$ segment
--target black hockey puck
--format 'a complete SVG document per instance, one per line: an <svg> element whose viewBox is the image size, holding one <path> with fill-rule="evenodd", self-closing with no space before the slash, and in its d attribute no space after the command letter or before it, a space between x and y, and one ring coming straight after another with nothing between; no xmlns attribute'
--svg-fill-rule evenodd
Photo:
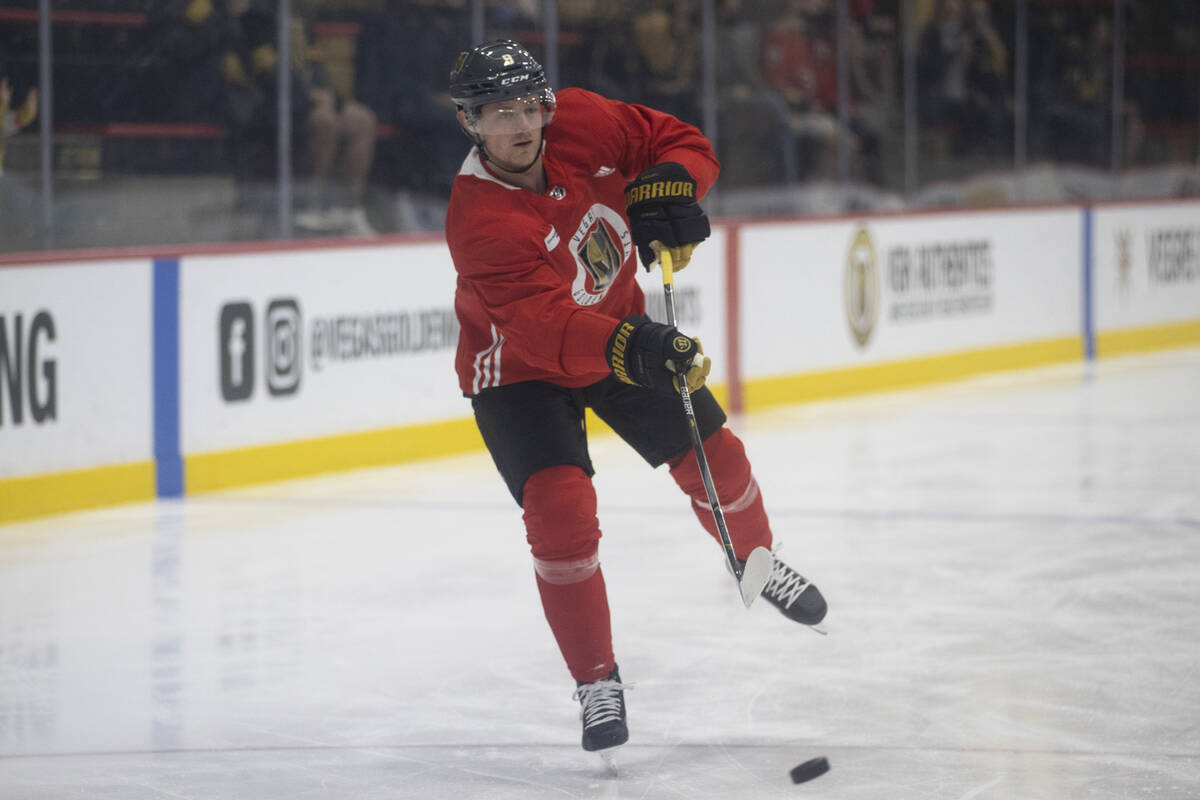
<svg viewBox="0 0 1200 800"><path fill-rule="evenodd" d="M802 763L795 767L790 771L790 775L792 782L797 784L807 782L824 774L830 770L830 765L826 757L821 756Z"/></svg>

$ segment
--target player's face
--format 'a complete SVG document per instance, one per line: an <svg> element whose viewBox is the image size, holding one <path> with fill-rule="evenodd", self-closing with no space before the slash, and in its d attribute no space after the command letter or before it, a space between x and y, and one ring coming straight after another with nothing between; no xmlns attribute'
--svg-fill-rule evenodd
<svg viewBox="0 0 1200 800"><path fill-rule="evenodd" d="M532 94L523 97L487 104L480 109L480 118L475 124L476 130L482 135L519 134L540 129L546 122L547 110L543 96L539 94Z"/></svg>
<svg viewBox="0 0 1200 800"><path fill-rule="evenodd" d="M549 116L542 95L530 95L525 97L485 105L480 110L480 116L474 126L476 131L483 139L489 158L500 167L516 170L523 169L532 164L540 154L542 142L542 129Z"/></svg>

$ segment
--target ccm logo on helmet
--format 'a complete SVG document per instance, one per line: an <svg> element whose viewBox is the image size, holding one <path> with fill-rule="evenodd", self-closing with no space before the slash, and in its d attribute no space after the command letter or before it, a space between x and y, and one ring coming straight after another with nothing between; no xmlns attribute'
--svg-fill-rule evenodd
<svg viewBox="0 0 1200 800"><path fill-rule="evenodd" d="M694 197L695 185L689 181L658 181L634 187L627 191L625 197L627 206L654 198L665 197Z"/></svg>
<svg viewBox="0 0 1200 800"><path fill-rule="evenodd" d="M509 77L503 78L499 81L501 86L505 86L520 82L529 79L530 75L529 73L522 73Z"/></svg>

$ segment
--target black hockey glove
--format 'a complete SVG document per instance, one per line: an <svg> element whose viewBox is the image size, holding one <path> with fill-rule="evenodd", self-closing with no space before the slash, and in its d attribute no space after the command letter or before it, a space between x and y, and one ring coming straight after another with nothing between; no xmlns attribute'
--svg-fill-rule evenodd
<svg viewBox="0 0 1200 800"><path fill-rule="evenodd" d="M625 197L632 238L637 247L643 266L648 270L657 257L650 244L656 241L670 249L676 272L686 266L696 245L708 237L711 232L708 219L698 203L696 182L684 167L676 162L663 162L643 171L625 187Z"/></svg>
<svg viewBox="0 0 1200 800"><path fill-rule="evenodd" d="M699 340L687 337L671 326L651 321L645 316L632 315L621 321L607 343L606 356L614 376L626 383L661 391L678 390L675 376L682 371L685 376L690 393L703 386L710 369L710 359L704 355Z"/></svg>

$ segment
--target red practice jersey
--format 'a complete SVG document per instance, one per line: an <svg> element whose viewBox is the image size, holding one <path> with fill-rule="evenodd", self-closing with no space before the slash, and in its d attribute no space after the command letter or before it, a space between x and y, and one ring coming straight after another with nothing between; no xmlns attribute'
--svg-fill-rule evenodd
<svg viewBox="0 0 1200 800"><path fill-rule="evenodd" d="M626 182L654 164L673 160L683 165L696 180L699 197L715 182L719 167L711 145L698 129L666 114L645 107L613 101L582 89L565 89L557 94L557 112L545 130L544 166L548 189L543 195L504 182L489 173L473 147L454 181L444 230L458 276L454 308L461 326L456 363L461 390L471 396L486 388L535 379L573 388L594 383L610 374L604 351L608 339L622 317L644 312L644 297L634 277L639 266L622 195Z"/></svg>

